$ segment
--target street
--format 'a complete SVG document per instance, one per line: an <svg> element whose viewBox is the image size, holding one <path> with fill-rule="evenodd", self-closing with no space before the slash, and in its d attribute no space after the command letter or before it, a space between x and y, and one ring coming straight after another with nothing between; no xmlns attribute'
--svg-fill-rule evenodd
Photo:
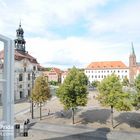
<svg viewBox="0 0 140 140"><path fill-rule="evenodd" d="M55 124L43 123L35 123L37 124L33 125L29 131L29 136L27 137L17 137L16 140L53 140L119 140L117 139L123 140L127 139L128 140L139 140L140 136L140 133L133 132L117 131L111 130L108 128L107 127L101 128L96 129L94 128L83 126L75 126Z"/></svg>

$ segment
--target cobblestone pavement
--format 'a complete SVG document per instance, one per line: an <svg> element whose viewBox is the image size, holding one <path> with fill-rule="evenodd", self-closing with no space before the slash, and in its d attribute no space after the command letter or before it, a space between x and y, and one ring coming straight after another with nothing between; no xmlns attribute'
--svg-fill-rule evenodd
<svg viewBox="0 0 140 140"><path fill-rule="evenodd" d="M140 136L140 133L133 132L117 131L112 130L106 127L96 129L94 128L82 126L78 126L62 125L43 123L37 123L30 129L28 137L17 137L16 140L119 140L126 140L124 139L131 140L139 140Z"/></svg>
<svg viewBox="0 0 140 140"><path fill-rule="evenodd" d="M42 110L42 118L40 121L39 116L39 109L37 106L34 110L34 115L35 119L33 121L37 123L30 129L29 130L29 136L25 138L23 137L18 137L17 140L23 139L42 140L48 139L51 140L72 140L70 139L78 140L83 138L83 140L88 140L92 139L93 140L105 140L109 140L117 138L122 139L122 140L127 138L127 140L138 140L137 136L138 137L139 137L138 132L140 132L140 112L138 111L126 112L119 112L115 111L114 114L114 120L115 128L113 131L113 136L112 134L112 130L110 120L110 109L101 107L98 102L93 96L92 94L89 94L89 100L87 106L85 107L78 108L75 112L75 123L74 127L77 127L75 128L80 127L80 129L84 127L89 127L93 129L89 131L88 133L86 129L80 133L79 132L75 134L70 131L70 133L64 132L62 132L63 128L62 129L62 125L70 127L70 128L74 126L72 125L71 120L71 110L67 111L63 111L63 106L56 97L46 103L43 107ZM22 126L24 124L23 123L26 119L31 117L31 113L29 112L24 114L23 114L16 117L18 124L19 122ZM96 135L98 135L98 130L100 133L100 129L101 131L108 130L110 131L107 134L103 134L103 138L98 136L98 138L96 139L95 138ZM40 124L44 124L45 126L40 126L40 128L38 127ZM56 127L57 127L59 131L54 131ZM51 129L48 129L47 125L48 127L49 125ZM74 132L76 130L73 128L72 128ZM46 127L47 129L43 129ZM136 137L133 136L136 135Z"/></svg>

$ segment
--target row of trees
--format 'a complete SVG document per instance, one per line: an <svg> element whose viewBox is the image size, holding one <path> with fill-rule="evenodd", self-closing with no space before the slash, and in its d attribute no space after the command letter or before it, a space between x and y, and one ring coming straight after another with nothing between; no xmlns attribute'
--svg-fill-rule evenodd
<svg viewBox="0 0 140 140"><path fill-rule="evenodd" d="M135 88L137 92L134 94L128 91L127 92L122 90L122 83L118 77L114 74L111 75L107 77L99 83L100 82L95 83L98 88L99 94L97 98L102 105L105 106L109 106L111 109L112 127L114 127L113 120L113 113L114 109L118 110L119 111L129 111L133 109L133 107L137 107L137 110L140 106L140 75L136 78L135 83ZM75 109L79 106L86 106L88 100L87 96L88 94L87 89L88 79L84 73L83 71L80 71L74 67L70 70L70 71L63 84L61 85L60 86L56 92L57 97L59 98L61 103L64 105L64 109L71 109L72 111L72 121L74 125L74 113ZM41 116L41 107L42 103L48 100L51 96L48 84L45 78L44 77L40 77L36 79L34 87L32 93L32 97L31 97L34 102L40 105L40 118Z"/></svg>

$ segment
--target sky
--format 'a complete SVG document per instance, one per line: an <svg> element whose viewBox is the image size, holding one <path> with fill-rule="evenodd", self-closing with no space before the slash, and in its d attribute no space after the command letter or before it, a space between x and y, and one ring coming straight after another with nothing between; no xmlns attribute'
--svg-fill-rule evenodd
<svg viewBox="0 0 140 140"><path fill-rule="evenodd" d="M16 37L16 30L18 27L21 20L22 29L24 29L24 37L26 41L26 50L30 54L35 57L40 64L45 67L57 67L63 69L72 68L70 67L75 66L81 68L85 68L90 63L96 61L122 61L128 66L129 55L131 50L131 43L132 41L134 46L137 59L137 61L140 61L140 54L139 56L140 48L140 19L139 15L140 11L140 0L13 0L15 1L7 0L0 0L0 33L13 39L17 38Z"/></svg>

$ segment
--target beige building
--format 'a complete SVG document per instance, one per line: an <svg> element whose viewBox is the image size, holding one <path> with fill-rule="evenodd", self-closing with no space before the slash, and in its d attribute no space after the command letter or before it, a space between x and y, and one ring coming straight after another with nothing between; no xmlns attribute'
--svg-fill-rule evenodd
<svg viewBox="0 0 140 140"><path fill-rule="evenodd" d="M39 68L40 68L39 64L36 59L27 52L25 48L26 41L24 39L24 32L22 28L21 27L21 23L16 31L17 35L15 41L14 39L15 45L15 65L14 70L15 68L14 78L14 82L15 88L14 86L15 91L14 92L15 100L20 100L25 98L31 94L31 90L34 83L35 78L40 75L41 75L41 72ZM3 49L0 53L0 58L1 62L5 61L4 60L4 54ZM1 64L0 69L0 74L2 78L3 70L3 64L4 63L0 63ZM2 88L0 88L0 95L2 92Z"/></svg>
<svg viewBox="0 0 140 140"><path fill-rule="evenodd" d="M51 70L49 71L44 71L43 74L46 78L47 76L48 82L53 81L61 83L61 77L62 71L58 68L51 68Z"/></svg>

